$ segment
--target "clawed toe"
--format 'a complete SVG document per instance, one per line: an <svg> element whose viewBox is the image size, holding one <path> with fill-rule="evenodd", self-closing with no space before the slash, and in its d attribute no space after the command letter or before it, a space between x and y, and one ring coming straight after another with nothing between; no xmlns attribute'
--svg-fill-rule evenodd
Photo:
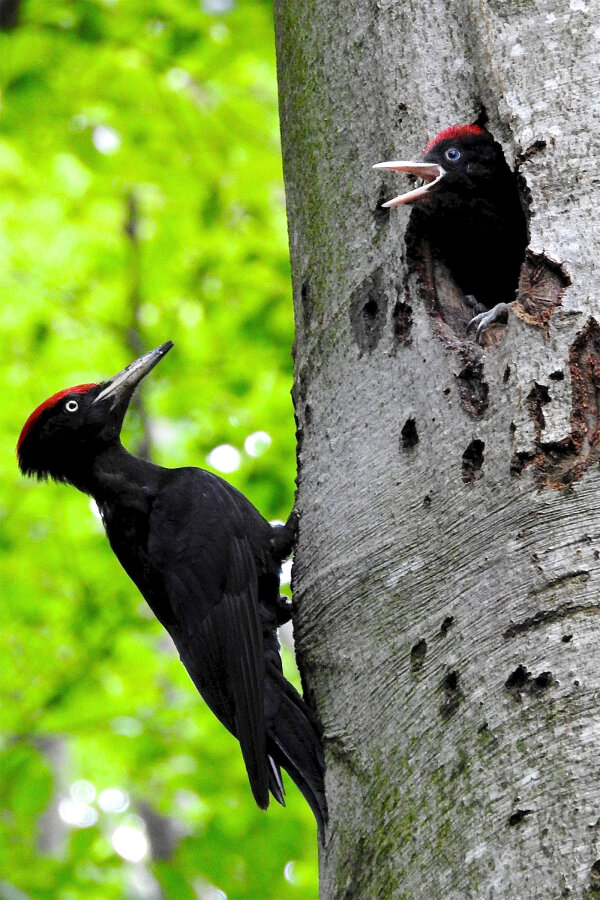
<svg viewBox="0 0 600 900"><path fill-rule="evenodd" d="M474 330L477 343L481 343L481 338L486 329L491 325L497 322L505 324L508 320L509 310L508 304L504 303L499 303L491 309L480 313L473 316L467 326L467 334Z"/></svg>

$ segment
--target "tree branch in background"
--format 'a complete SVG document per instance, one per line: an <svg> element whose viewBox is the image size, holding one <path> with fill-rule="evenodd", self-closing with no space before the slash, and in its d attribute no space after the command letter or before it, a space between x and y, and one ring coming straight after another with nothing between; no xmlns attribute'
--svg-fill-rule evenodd
<svg viewBox="0 0 600 900"><path fill-rule="evenodd" d="M0 30L9 30L16 27L19 23L19 16L21 5L21 0L0 0Z"/></svg>

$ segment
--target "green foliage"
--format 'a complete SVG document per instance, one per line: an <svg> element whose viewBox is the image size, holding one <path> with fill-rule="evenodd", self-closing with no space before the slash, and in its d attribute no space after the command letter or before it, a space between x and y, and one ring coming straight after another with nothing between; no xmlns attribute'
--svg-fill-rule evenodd
<svg viewBox="0 0 600 900"><path fill-rule="evenodd" d="M270 518L285 518L293 502L295 447L290 392L293 327L279 145L270 3L240 0L219 15L197 0L24 0L19 27L0 34L0 276L2 351L0 565L3 594L0 615L0 896L41 900L108 900L125 897L208 898L256 898L308 898L316 895L316 829L308 807L288 778L288 807L261 813L254 805L236 741L216 722L196 693L163 632L115 560L87 498L67 486L27 482L17 474L13 449L24 419L37 404L62 387L108 377L142 351L171 338L176 346L144 387L142 412L131 410L125 440L132 449L149 433L155 459L165 465L204 464L213 447L229 443L240 452L240 466L228 477ZM118 827L170 837L138 864L117 854L112 840ZM130 797L128 809L102 808L100 792L117 786ZM247 436L265 430L272 442L258 457L243 450ZM65 824L64 800L89 817L87 828Z"/></svg>

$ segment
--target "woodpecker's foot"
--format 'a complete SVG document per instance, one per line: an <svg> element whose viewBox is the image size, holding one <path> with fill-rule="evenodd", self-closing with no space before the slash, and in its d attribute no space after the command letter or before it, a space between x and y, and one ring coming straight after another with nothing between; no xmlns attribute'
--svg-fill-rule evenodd
<svg viewBox="0 0 600 900"><path fill-rule="evenodd" d="M270 640L269 635L273 635L276 629L288 623L292 618L294 608L293 601L287 597L282 595L277 595L277 597L269 597L267 601L262 601L260 605L260 617L263 628L263 634L265 638Z"/></svg>
<svg viewBox="0 0 600 900"><path fill-rule="evenodd" d="M293 605L292 601L287 597L283 595L279 595L278 600L275 604L276 627L280 627L290 621L292 617Z"/></svg>
<svg viewBox="0 0 600 900"><path fill-rule="evenodd" d="M467 334L475 329L476 333L476 340L479 344L484 332L489 326L497 322L506 324L508 320L509 310L509 305L502 302L497 304L492 309L481 312L473 316L467 326Z"/></svg>
<svg viewBox="0 0 600 900"><path fill-rule="evenodd" d="M290 514L285 524L274 527L271 539L271 546L273 557L279 562L288 558L291 554L297 539L298 525L300 517L295 508Z"/></svg>

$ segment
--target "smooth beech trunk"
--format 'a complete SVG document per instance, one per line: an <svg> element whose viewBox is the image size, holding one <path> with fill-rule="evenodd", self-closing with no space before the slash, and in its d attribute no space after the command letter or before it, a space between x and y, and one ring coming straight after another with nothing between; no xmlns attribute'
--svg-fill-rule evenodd
<svg viewBox="0 0 600 900"><path fill-rule="evenodd" d="M600 247L600 5L589 0L400 1L276 0L280 108L297 328L295 400L298 421L300 537L295 562L296 639L305 687L324 724L330 825L321 859L321 898L417 898L432 899L594 897L600 889L600 321L595 263ZM384 212L379 204L408 186L405 175L372 171L373 162L412 157L445 125L474 121L483 113L520 177L530 217L531 243L509 325L497 327L482 349L464 335L468 312L457 289L409 224L410 207Z"/></svg>

